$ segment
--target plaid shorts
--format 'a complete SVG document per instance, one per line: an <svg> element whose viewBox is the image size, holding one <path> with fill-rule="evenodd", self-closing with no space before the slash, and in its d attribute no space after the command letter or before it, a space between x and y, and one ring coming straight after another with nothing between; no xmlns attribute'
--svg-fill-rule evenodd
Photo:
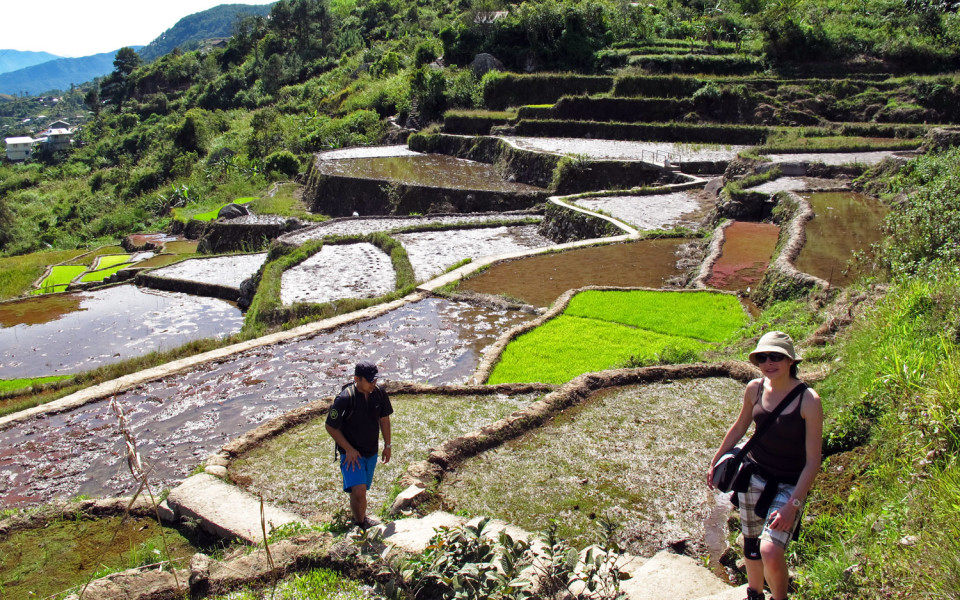
<svg viewBox="0 0 960 600"><path fill-rule="evenodd" d="M798 509L793 526L788 530L771 530L768 525L772 518L763 519L755 514L755 507L766 484L765 480L757 474L752 474L748 491L739 493L740 511L743 536L748 538L753 537L771 542L782 549L786 549L793 536L803 511L803 505ZM787 484L779 484L776 495L773 499L768 512L768 516L787 503L796 486Z"/></svg>

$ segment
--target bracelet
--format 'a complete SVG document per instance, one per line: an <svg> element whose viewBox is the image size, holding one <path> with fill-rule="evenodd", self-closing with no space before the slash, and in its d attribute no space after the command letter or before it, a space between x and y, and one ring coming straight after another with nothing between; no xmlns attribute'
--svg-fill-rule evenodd
<svg viewBox="0 0 960 600"><path fill-rule="evenodd" d="M392 448L392 444L389 443L385 443L384 445L384 449L388 449Z"/></svg>
<svg viewBox="0 0 960 600"><path fill-rule="evenodd" d="M796 498L794 498L791 500L791 504L795 507L799 508L801 505L802 504L800 500Z"/></svg>

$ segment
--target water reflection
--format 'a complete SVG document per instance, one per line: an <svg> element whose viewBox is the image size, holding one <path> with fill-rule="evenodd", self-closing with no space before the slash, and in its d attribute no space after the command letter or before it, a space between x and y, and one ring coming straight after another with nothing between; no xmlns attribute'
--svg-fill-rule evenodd
<svg viewBox="0 0 960 600"><path fill-rule="evenodd" d="M80 292L48 297L39 297L3 304L0 310L0 379L8 379L77 373L160 349L174 348L192 340L238 332L244 319L237 307L225 301L179 293L142 289L128 284L89 292Z"/></svg>
<svg viewBox="0 0 960 600"><path fill-rule="evenodd" d="M505 330L533 316L519 311L498 311L432 297L398 309L380 317L308 338L262 347L142 386L118 396L144 459L152 466L155 486L173 486L208 455L239 434L304 403L335 393L349 376L356 361L362 358L376 359L385 378L442 384L462 382L474 372L483 349ZM36 503L80 494L111 495L133 491L121 457L123 448L106 400L64 413L30 420L0 433L0 507Z"/></svg>
<svg viewBox="0 0 960 600"><path fill-rule="evenodd" d="M662 239L652 239L584 248L558 253L539 255L498 264L476 276L462 282L459 289L492 294L503 294L537 306L548 306L566 290L592 285L660 288L668 278L681 274L676 266L678 247L690 240L679 238Z"/></svg>
<svg viewBox="0 0 960 600"><path fill-rule="evenodd" d="M867 195L853 192L824 192L807 195L816 217L806 223L806 241L795 263L797 269L829 281L832 285L847 286L862 273L856 269L848 269L848 262L857 251L869 251L871 245L883 239L880 227L889 209L878 200Z"/></svg>
<svg viewBox="0 0 960 600"><path fill-rule="evenodd" d="M779 234L779 226L763 223L736 221L724 230L724 241L721 255L713 267L707 285L716 289L735 291L745 290L757 284L768 266L776 246Z"/></svg>

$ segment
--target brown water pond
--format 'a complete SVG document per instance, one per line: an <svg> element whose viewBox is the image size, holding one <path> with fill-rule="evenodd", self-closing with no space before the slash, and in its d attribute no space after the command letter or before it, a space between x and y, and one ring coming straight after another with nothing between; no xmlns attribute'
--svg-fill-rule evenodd
<svg viewBox="0 0 960 600"><path fill-rule="evenodd" d="M524 184L504 181L492 165L437 154L423 154L419 155L318 161L317 165L322 174L368 179L383 180L404 184L455 189L466 189L509 192L540 191L540 188Z"/></svg>
<svg viewBox="0 0 960 600"><path fill-rule="evenodd" d="M162 251L165 253L178 254L193 254L197 252L199 241L181 240L176 241L168 241L164 243Z"/></svg>
<svg viewBox="0 0 960 600"><path fill-rule="evenodd" d="M494 310L435 297L404 306L380 317L307 338L258 348L141 386L117 396L144 460L152 466L155 486L173 486L224 443L274 417L314 399L333 395L351 374L354 363L363 358L377 360L384 378L438 384L462 382L473 373L484 349L504 331L534 316L523 312ZM32 419L0 432L0 507L34 504L86 493L94 496L130 493L134 487L122 459L123 446L107 401L100 401L66 412Z"/></svg>
<svg viewBox="0 0 960 600"><path fill-rule="evenodd" d="M757 284L767 267L775 249L779 234L779 227L771 224L740 221L736 221L724 230L724 241L721 255L714 265L707 285L716 289L735 291L745 290Z"/></svg>
<svg viewBox="0 0 960 600"><path fill-rule="evenodd" d="M548 306L566 290L592 285L661 288L667 278L681 274L676 266L678 248L691 240L679 238L665 238L590 247L529 257L497 264L478 275L461 282L460 289L490 294L503 294L537 306Z"/></svg>
<svg viewBox="0 0 960 600"><path fill-rule="evenodd" d="M160 349L171 349L192 340L234 333L242 326L243 318L237 306L222 300L140 288L129 284L94 291L33 297L0 305L0 379L8 379L77 373Z"/></svg>
<svg viewBox="0 0 960 600"><path fill-rule="evenodd" d="M883 239L880 227L890 209L875 198L857 192L822 192L807 195L816 217L806 223L806 242L795 262L796 269L829 281L832 285L847 286L863 273L855 268L848 268L848 262L857 251L869 251L871 245Z"/></svg>

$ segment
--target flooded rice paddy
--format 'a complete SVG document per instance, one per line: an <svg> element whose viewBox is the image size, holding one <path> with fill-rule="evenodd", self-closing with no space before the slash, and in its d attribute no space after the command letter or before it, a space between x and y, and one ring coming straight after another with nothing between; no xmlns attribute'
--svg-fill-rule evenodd
<svg viewBox="0 0 960 600"><path fill-rule="evenodd" d="M324 428L325 416L294 428L239 457L230 464L230 477L254 493L262 493L265 499L307 517L318 513L329 515L347 505L342 489L338 463L332 460L332 441ZM374 484L368 497L372 514L376 514L387 500L392 500L391 488L411 463L426 459L430 450L445 441L478 429L527 406L534 398L530 396L479 395L475 396L395 396L390 398L395 411L392 417L393 445L391 463L378 464Z"/></svg>
<svg viewBox="0 0 960 600"><path fill-rule="evenodd" d="M410 150L407 145L390 145L388 146L374 146L345 148L323 152L316 154L317 160L331 160L348 159L371 158L393 157L406 156L418 156L420 153Z"/></svg>
<svg viewBox="0 0 960 600"><path fill-rule="evenodd" d="M853 164L874 165L886 158L896 155L896 151L867 151L863 152L839 152L831 153L825 152L813 153L769 154L763 155L774 163L794 163L798 162L821 163L828 165L848 165Z"/></svg>
<svg viewBox="0 0 960 600"><path fill-rule="evenodd" d="M869 251L871 245L882 240L881 224L890 209L875 198L855 192L823 192L807 195L815 214L814 218L806 223L806 242L795 262L796 269L824 279L834 285L847 286L861 274L854 269L848 269L848 263L856 251Z"/></svg>
<svg viewBox="0 0 960 600"><path fill-rule="evenodd" d="M448 268L467 258L473 259L495 255L500 255L547 247L554 244L551 240L539 234L537 225L464 229L397 234L393 237L404 246L418 281L423 281L442 273Z"/></svg>
<svg viewBox="0 0 960 600"><path fill-rule="evenodd" d="M590 159L627 160L649 160L656 156L660 156L660 162L667 156L684 161L729 161L749 146L671 143L572 138L504 137L519 148L570 155L582 155Z"/></svg>
<svg viewBox="0 0 960 600"><path fill-rule="evenodd" d="M78 292L18 300L0 305L0 379L7 379L78 373L157 350L174 348L192 340L235 333L242 327L243 318L236 306L221 300L123 285L89 292Z"/></svg>
<svg viewBox="0 0 960 600"><path fill-rule="evenodd" d="M687 191L665 194L634 196L616 196L578 199L575 204L589 210L600 211L629 224L641 231L667 229L680 226L695 228L715 204L715 200L707 199L703 194Z"/></svg>
<svg viewBox="0 0 960 600"><path fill-rule="evenodd" d="M513 192L534 192L543 190L530 185L506 181L502 179L493 165L436 154L417 154L400 156L316 161L316 165L322 174L373 180L389 181L393 183L430 187L454 189Z"/></svg>
<svg viewBox="0 0 960 600"><path fill-rule="evenodd" d="M721 255L713 266L707 285L716 289L732 291L746 290L756 285L762 277L773 255L779 235L779 227L771 224L740 221L736 221L724 230L724 241Z"/></svg>
<svg viewBox="0 0 960 600"><path fill-rule="evenodd" d="M188 259L174 265L157 269L151 272L153 276L231 287L239 289L241 283L255 274L266 260L267 253L256 253L258 254L221 256L220 257Z"/></svg>
<svg viewBox="0 0 960 600"><path fill-rule="evenodd" d="M598 540L597 517L607 516L623 527L619 534L626 552L648 556L676 540L688 540L687 550L698 556L705 553L704 523L716 501L704 482L704 473L717 446L739 409L743 385L730 379L705 379L609 389L596 394L583 405L566 410L545 426L469 460L441 484L440 493L449 510L496 517L533 532L546 529L548 517L558 520L561 534L579 547Z"/></svg>
<svg viewBox="0 0 960 600"><path fill-rule="evenodd" d="M520 311L496 310L433 297L404 306L379 317L306 338L254 349L222 361L201 365L192 371L145 384L117 396L145 462L151 465L155 486L173 486L213 452L238 435L303 403L335 394L352 373L353 365L362 358L377 360L383 378L439 384L463 382L473 374L484 349L504 331L534 316ZM34 504L84 493L96 496L129 493L134 488L121 456L123 448L108 401L100 401L63 413L35 418L0 432L0 507Z"/></svg>
<svg viewBox="0 0 960 600"><path fill-rule="evenodd" d="M459 289L490 294L502 294L536 306L550 306L564 291L590 285L661 288L666 280L681 273L677 266L679 247L691 240L680 238L664 238L597 246L527 257L496 264L479 274L461 282Z"/></svg>
<svg viewBox="0 0 960 600"><path fill-rule="evenodd" d="M383 296L396 288L396 275L389 255L370 243L350 244L325 245L315 254L303 262L283 273L281 283L281 301L285 306L297 302L323 303L343 298L365 298Z"/></svg>
<svg viewBox="0 0 960 600"><path fill-rule="evenodd" d="M438 225L467 225L500 221L508 219L543 219L538 215L518 215L514 213L483 213L479 214L445 215L414 217L394 217L360 218L352 217L337 219L304 228L280 237L280 241L290 244L301 245L305 242L330 236L364 235L376 232L384 232L413 227L426 227Z"/></svg>

